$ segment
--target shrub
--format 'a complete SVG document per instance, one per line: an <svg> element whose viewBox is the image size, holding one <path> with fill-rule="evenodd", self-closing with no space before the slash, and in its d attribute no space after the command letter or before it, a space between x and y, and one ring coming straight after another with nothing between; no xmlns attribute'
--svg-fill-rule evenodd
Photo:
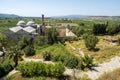
<svg viewBox="0 0 120 80"><path fill-rule="evenodd" d="M97 37L93 35L89 35L85 40L85 44L89 51L90 50L94 50L96 45L98 42L99 41Z"/></svg>
<svg viewBox="0 0 120 80"><path fill-rule="evenodd" d="M97 35L101 34L105 34L106 32L107 25L105 24L94 24L93 29L93 34Z"/></svg>
<svg viewBox="0 0 120 80"><path fill-rule="evenodd" d="M56 63L55 63L54 67L53 65L54 71L52 76L58 77L62 76L62 75L65 70L65 69L64 65L60 62Z"/></svg>
<svg viewBox="0 0 120 80"><path fill-rule="evenodd" d="M65 41L76 41L80 40L76 37L71 37L73 36L69 37L67 37L66 36Z"/></svg>
<svg viewBox="0 0 120 80"><path fill-rule="evenodd" d="M58 34L59 36L58 30L57 32L56 28L50 28L48 29L47 29L46 33L48 37L48 42L49 44L53 44L57 42L58 41L57 38Z"/></svg>
<svg viewBox="0 0 120 80"><path fill-rule="evenodd" d="M1 65L0 63L0 77L4 76L5 75L14 68L12 66L10 63L11 62L6 59Z"/></svg>
<svg viewBox="0 0 120 80"><path fill-rule="evenodd" d="M86 55L83 57L81 57L81 62L79 64L79 69L80 67L83 71L85 68L89 68L90 69L93 65L93 57Z"/></svg>
<svg viewBox="0 0 120 80"><path fill-rule="evenodd" d="M31 45L30 45L26 47L24 51L26 56L31 56L35 54L35 51L33 46Z"/></svg>
<svg viewBox="0 0 120 80"><path fill-rule="evenodd" d="M50 61L52 56L50 52L46 51L43 53L43 57L45 59L43 60Z"/></svg>
<svg viewBox="0 0 120 80"><path fill-rule="evenodd" d="M109 26L107 29L107 33L110 35L113 35L119 33L120 31L120 25L111 25L113 26Z"/></svg>
<svg viewBox="0 0 120 80"><path fill-rule="evenodd" d="M21 39L18 43L18 44L20 48L20 49L24 49L24 48L32 42L30 42L31 40L27 35L23 35Z"/></svg>
<svg viewBox="0 0 120 80"><path fill-rule="evenodd" d="M35 44L40 46L44 45L48 43L48 38L45 36L38 35L34 40L34 42Z"/></svg>
<svg viewBox="0 0 120 80"><path fill-rule="evenodd" d="M120 44L120 37L117 42L118 44L119 46Z"/></svg>
<svg viewBox="0 0 120 80"><path fill-rule="evenodd" d="M62 76L62 75L65 70L65 69L64 65L60 62L53 64L47 64L40 62L28 62L26 63L22 63L17 67L19 71L20 70L21 73L25 76L31 77L36 76L47 76L58 77Z"/></svg>
<svg viewBox="0 0 120 80"><path fill-rule="evenodd" d="M4 69L0 64L0 77L2 77L5 73Z"/></svg>
<svg viewBox="0 0 120 80"><path fill-rule="evenodd" d="M36 72L37 73L41 74L41 71L38 71L41 69L42 71L41 66L45 64L39 63L39 64L36 62L37 63L33 62L27 62L25 63L20 64L17 68L19 69L17 70L20 70L24 76L28 76L31 77L35 75L36 74L37 76ZM40 67L40 68L39 69L39 67ZM37 70L37 68L38 68L38 69Z"/></svg>
<svg viewBox="0 0 120 80"><path fill-rule="evenodd" d="M79 63L79 59L77 57L73 56L68 56L65 61L65 65L68 67L74 69L72 68L77 68Z"/></svg>
<svg viewBox="0 0 120 80"><path fill-rule="evenodd" d="M65 49L64 44L63 46L60 42L59 44L55 44L53 45L54 47L47 51L45 52L50 52L46 54L49 56L47 56L47 60L49 57L49 60L56 62L57 61L61 61L66 67L73 68L74 67L75 69L78 61L79 63L79 58L76 56L72 54ZM45 54L42 55L45 56L44 58L46 58L46 57ZM71 65L71 63L72 63L72 64Z"/></svg>

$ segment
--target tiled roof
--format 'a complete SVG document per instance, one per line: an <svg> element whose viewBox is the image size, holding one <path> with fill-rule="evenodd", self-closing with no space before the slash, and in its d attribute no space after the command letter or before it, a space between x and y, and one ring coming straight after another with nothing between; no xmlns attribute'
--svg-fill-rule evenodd
<svg viewBox="0 0 120 80"><path fill-rule="evenodd" d="M8 29L16 33L17 32L22 29L24 29L22 27L18 26L17 27L13 27Z"/></svg>
<svg viewBox="0 0 120 80"><path fill-rule="evenodd" d="M29 33L31 33L37 30L30 26L27 27L23 28L23 30Z"/></svg>
<svg viewBox="0 0 120 80"><path fill-rule="evenodd" d="M66 36L76 36L74 33L67 28L66 29Z"/></svg>

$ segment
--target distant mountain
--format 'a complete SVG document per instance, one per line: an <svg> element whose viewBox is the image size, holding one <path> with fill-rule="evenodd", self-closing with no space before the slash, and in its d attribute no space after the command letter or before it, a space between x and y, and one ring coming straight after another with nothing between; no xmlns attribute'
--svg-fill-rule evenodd
<svg viewBox="0 0 120 80"><path fill-rule="evenodd" d="M64 16L52 16L52 18L85 18L89 16L81 15L66 15Z"/></svg>
<svg viewBox="0 0 120 80"><path fill-rule="evenodd" d="M16 18L20 17L20 16L13 14L4 14L0 13L0 18Z"/></svg>

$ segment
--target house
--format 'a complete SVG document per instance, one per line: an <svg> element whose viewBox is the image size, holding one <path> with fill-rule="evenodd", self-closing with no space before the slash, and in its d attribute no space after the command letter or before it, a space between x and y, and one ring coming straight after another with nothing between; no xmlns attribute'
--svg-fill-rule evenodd
<svg viewBox="0 0 120 80"><path fill-rule="evenodd" d="M58 31L59 32L59 36L57 37L77 37L72 31L67 28L59 28Z"/></svg>

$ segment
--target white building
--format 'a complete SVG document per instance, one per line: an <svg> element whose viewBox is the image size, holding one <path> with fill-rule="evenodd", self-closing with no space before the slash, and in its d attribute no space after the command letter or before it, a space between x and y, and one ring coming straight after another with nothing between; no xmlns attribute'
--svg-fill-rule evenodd
<svg viewBox="0 0 120 80"><path fill-rule="evenodd" d="M8 30L4 32L8 37L10 39L15 39L19 40L23 35L28 35L28 36L33 38L35 36L37 36L35 35L39 33L36 31L40 31L38 30L40 26L36 24L32 21L29 21L27 24L23 21L19 21L16 25L16 27L9 28Z"/></svg>

